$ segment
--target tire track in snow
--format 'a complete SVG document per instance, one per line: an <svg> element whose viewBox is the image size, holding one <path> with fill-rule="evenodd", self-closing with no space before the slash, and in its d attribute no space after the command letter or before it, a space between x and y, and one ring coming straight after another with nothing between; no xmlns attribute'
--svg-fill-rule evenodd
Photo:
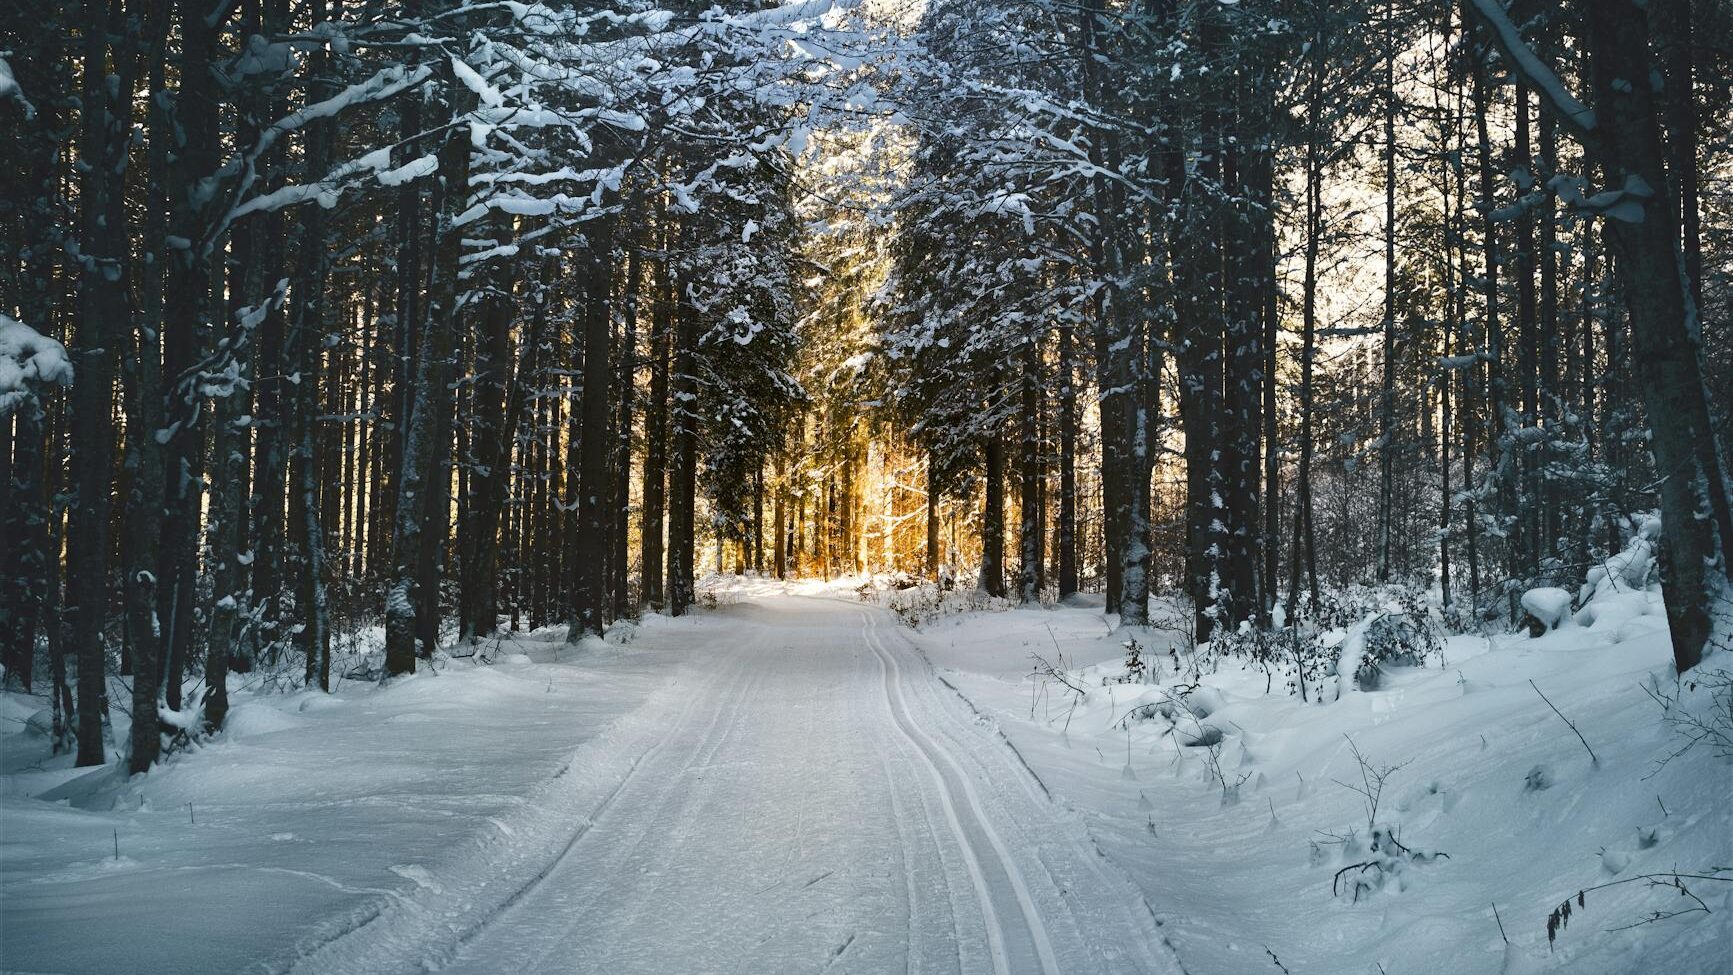
<svg viewBox="0 0 1733 975"><path fill-rule="evenodd" d="M1036 963L1045 975L1060 975L1048 931L1022 875L1005 844L984 813L973 784L951 753L919 729L910 716L901 690L902 671L893 654L877 639L877 615L867 611L862 614L864 640L879 659L888 708L900 733L915 747L939 789L941 802L967 864L986 923L989 945L996 975L1006 975L1027 967L1030 960L1019 951L1020 968L1014 970L1002 914L1019 913ZM996 866L1015 901L1015 912L1006 911L994 900L1005 893L986 876L990 866ZM984 838L988 850L977 850L978 836ZM964 825L965 816L973 830Z"/></svg>
<svg viewBox="0 0 1733 975"><path fill-rule="evenodd" d="M663 725L661 734L631 761L610 790L578 819L576 827L556 852L502 897L488 888L510 880L511 865L491 870L483 877L453 884L436 893L425 888L384 898L359 910L353 920L309 946L299 947L294 956L267 970L285 975L429 970L446 966L462 948L538 888L563 863L652 758L662 751L711 695L690 694L675 721ZM546 835L548 828L535 819L549 818L550 806L561 804L558 795L546 794L523 805L511 819L529 818L531 823L513 825L527 836ZM578 746L550 780L559 783L579 758L594 748L605 748L617 725ZM654 715L653 699L620 721ZM721 716L720 709L711 715L712 731ZM674 681L662 690L667 694L682 682ZM485 854L486 849L476 849L470 855ZM485 905L473 917L478 901Z"/></svg>
<svg viewBox="0 0 1733 975"><path fill-rule="evenodd" d="M1146 951L1143 963L1147 971L1172 970L1184 975L1187 970L1161 919L1128 872L1108 855L1082 815L1058 799L993 717L986 714L957 686L939 674L924 650L904 637L910 651L920 657L934 681L943 686L969 709L976 722L987 725L998 742L1016 761L1004 761L1006 775L993 781L1016 781L1033 808L1050 809L1067 822L1061 827L1042 833L1068 842L1077 854L1077 862L1085 865L1105 890L1118 889L1137 904L1153 925L1163 952ZM952 735L960 741L968 726L966 720L949 709L936 708L956 730ZM1095 940L1084 939L1097 961L1109 965L1119 963L1118 959L1103 957ZM1064 884L1049 873L1049 878L1059 885Z"/></svg>
<svg viewBox="0 0 1733 975"><path fill-rule="evenodd" d="M903 950L905 974L917 970L913 964L921 931L917 931L915 906L919 898L911 856L915 850L917 832L914 828L916 812L926 828L926 835L935 842L935 859L939 855L936 843L937 834L927 804L919 788L909 789L901 787L902 780L893 767L892 749L883 736L873 735L874 749L887 782L886 801L891 806L893 824L899 843L896 859L901 871L904 932ZM953 900L947 898L945 906L951 929L951 942L958 972L962 965L962 940ZM882 678L883 664L876 653L867 645L864 651L871 657ZM899 753L898 766L909 761L907 757ZM887 704L886 699L880 696L879 704ZM909 811L905 814L897 811L904 808Z"/></svg>
<svg viewBox="0 0 1733 975"><path fill-rule="evenodd" d="M756 680L756 676L736 662L725 691L719 689L707 694L694 694L678 719L668 725L668 731L651 751L660 753L665 745L681 737L678 733L701 704L714 699L719 702L709 708L710 720L677 774L653 779L662 786L654 804L654 814L644 818L642 827L629 846L620 851L619 863L629 862L652 834L651 824L658 821L678 793L682 802L691 800L685 783L695 767L708 764L737 726L744 709L739 706ZM452 961L491 924L505 915L502 909L461 938L445 961ZM527 887L512 901L519 903L561 865L575 846L574 842ZM570 911L575 914L587 909L607 890L598 887ZM535 964L524 964L525 970L538 970L555 946L550 945L537 955ZM588 833L606 809L599 809L589 819L584 831ZM633 768L645 766L653 756L647 752ZM623 780L609 799L609 804L629 783ZM726 714L730 719L719 735L718 730ZM720 688L720 682L709 686Z"/></svg>

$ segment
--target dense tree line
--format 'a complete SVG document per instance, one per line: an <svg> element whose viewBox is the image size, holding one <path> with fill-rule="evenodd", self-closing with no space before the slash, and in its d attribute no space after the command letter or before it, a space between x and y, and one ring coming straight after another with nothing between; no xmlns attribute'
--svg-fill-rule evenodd
<svg viewBox="0 0 1733 975"><path fill-rule="evenodd" d="M1047 511L1057 513L1057 595L1077 590L1079 468L1094 466L1105 532L1093 579L1125 622L1141 622L1152 578L1189 596L1196 634L1311 613L1325 588L1393 582L1432 590L1461 622L1515 617L1525 588L1572 584L1622 542L1634 513L1660 507L1668 520L1667 603L1681 669L1696 661L1723 595L1729 559L1726 464L1728 274L1719 248L1729 113L1726 10L1681 0L1640 11L1609 2L1508 9L1492 2L1046 4L978 2L935 5L923 21L928 118L920 133L886 306L887 383L941 470L961 467L984 478L982 580L988 591L1004 591L1002 480L1017 484L1020 599L1039 598ZM1085 405L1101 447L1088 459L1074 447L1080 404Z"/></svg>
<svg viewBox="0 0 1733 975"><path fill-rule="evenodd" d="M1374 581L1430 588L1465 621L1511 616L1525 587L1569 583L1610 550L1633 512L1662 509L1667 604L1681 670L1697 660L1726 591L1733 540L1722 440L1733 391L1729 11L1704 0L1501 7L1495 0L965 1L851 12L821 4L684 6L250 0L228 3L57 0L0 24L1 159L0 272L4 525L0 626L7 680L51 689L60 740L101 763L108 706L131 710L130 767L149 767L164 741L221 728L232 672L331 686L335 642L380 625L379 677L407 673L443 643L564 622L575 642L646 608L685 613L705 567L782 575L977 569L981 589L1030 603L1096 589L1124 623L1147 623L1152 591L1188 597L1196 633L1304 617L1327 588ZM63 344L71 370L31 366L31 355Z"/></svg>
<svg viewBox="0 0 1733 975"><path fill-rule="evenodd" d="M4 39L7 140L5 306L26 327L71 349L71 385L36 379L7 413L7 676L30 688L44 648L63 734L85 763L102 762L105 697L130 692L132 768L150 765L165 734L221 727L229 672L296 670L304 682L330 687L333 638L382 622L385 674L407 673L446 638L483 638L498 627L569 622L574 641L645 602L678 614L691 605L698 537L741 540L755 484L803 394L794 376L796 305L788 118L832 73L817 56L789 50L790 38L827 32L804 9L619 9L524 5L245 2L205 6L118 1L53 4L30 23L9 16Z"/></svg>

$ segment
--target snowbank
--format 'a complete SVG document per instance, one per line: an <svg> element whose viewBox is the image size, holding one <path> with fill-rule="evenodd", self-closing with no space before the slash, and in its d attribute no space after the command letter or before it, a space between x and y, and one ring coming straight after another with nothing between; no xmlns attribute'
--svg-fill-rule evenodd
<svg viewBox="0 0 1733 975"><path fill-rule="evenodd" d="M633 642L631 653L577 653L563 645L563 631L503 643L496 666L460 659L383 686L345 680L334 693L265 694L236 676L230 681L234 705L221 736L130 782L118 766L73 770L70 755L50 756L48 739L28 726L46 699L0 694L0 745L0 967L10 970L92 973L277 971L402 899L463 891L452 878L474 874L473 861L539 856L576 826L567 810L584 807L584 795L610 788L638 745L622 724L679 671L674 646L691 641L680 621L654 619ZM572 806L536 804L531 798L556 784L574 797Z"/></svg>
<svg viewBox="0 0 1733 975"><path fill-rule="evenodd" d="M928 623L916 638L950 684L999 729L1059 802L1077 810L1107 855L1137 881L1192 975L1277 971L1272 955L1291 972L1493 975L1514 971L1606 975L1643 971L1709 974L1728 970L1733 883L1687 881L1708 910L1644 921L1679 908L1680 894L1639 880L1588 893L1574 920L1549 947L1546 922L1555 908L1587 887L1677 870L1701 872L1733 864L1733 767L1706 746L1682 753L1679 717L1714 715L1708 692L1675 678L1649 550L1654 534L1640 532L1631 549L1596 569L1574 627L1565 593L1560 628L1543 636L1459 634L1444 642L1441 665L1387 667L1377 687L1305 704L1251 659L1190 654L1175 633L1154 633L1139 640L1153 674L1146 682L1127 671L1124 646L1097 610L1065 607L1041 613L972 613ZM1578 726L1600 759L1597 764L1536 688ZM1733 668L1725 653L1714 655L1698 675ZM1675 703L1669 716L1650 694ZM1556 594L1537 608L1557 611ZM1339 680L1352 670L1345 652Z"/></svg>

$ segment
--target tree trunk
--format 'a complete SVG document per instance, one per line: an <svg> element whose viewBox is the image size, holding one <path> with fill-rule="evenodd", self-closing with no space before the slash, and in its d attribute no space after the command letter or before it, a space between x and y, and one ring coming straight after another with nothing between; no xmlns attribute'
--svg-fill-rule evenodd
<svg viewBox="0 0 1733 975"><path fill-rule="evenodd" d="M448 529L449 504L446 486L451 434L451 377L458 299L456 275L461 251L461 229L450 222L467 206L469 148L468 133L462 125L447 132L438 156L438 179L434 208L439 220L433 278L434 286L425 323L425 335L415 380L398 487L392 578L386 600L386 670L393 675L413 673L419 640L422 653L431 654L437 641L438 603L438 557Z"/></svg>
<svg viewBox="0 0 1733 975"><path fill-rule="evenodd" d="M284 374L299 377L287 390L291 411L278 422L294 447L290 501L291 546L299 549L292 560L300 631L298 640L304 661L305 683L329 691L330 635L325 577L325 535L319 505L321 451L316 450L322 356L326 329L325 304L330 261L327 213L323 207L313 207L301 216L301 246L293 284L295 311L284 349ZM329 120L317 120L307 126L304 164L308 183L323 178L330 166L333 134ZM311 56L310 78L322 81L329 69L329 54L321 49ZM317 0L312 7L315 22L324 21L326 4ZM309 100L319 98L318 87L309 87Z"/></svg>
<svg viewBox="0 0 1733 975"><path fill-rule="evenodd" d="M1058 367L1060 371L1059 406L1059 455L1060 479L1056 529L1058 595L1061 601L1079 591L1079 576L1077 554L1077 478L1076 474L1077 424L1076 366L1072 323L1064 322L1059 325ZM936 541L937 533L936 525L929 525L929 547ZM929 521L935 521L930 511Z"/></svg>
<svg viewBox="0 0 1733 975"><path fill-rule="evenodd" d="M786 459L785 449L777 449L774 460L773 501L773 560L775 578L785 579L788 573Z"/></svg>
<svg viewBox="0 0 1733 975"><path fill-rule="evenodd" d="M1538 390L1536 385L1538 345L1537 325L1538 313L1536 236L1533 209L1524 206L1517 216L1513 268L1517 286L1517 359L1521 427L1532 429L1538 426ZM1534 583L1538 570L1537 526L1541 513L1538 492L1538 456L1512 445L1511 453L1514 524L1509 574L1524 588ZM1532 106L1527 86L1515 85L1515 165L1519 192L1533 192Z"/></svg>
<svg viewBox="0 0 1733 975"><path fill-rule="evenodd" d="M177 2L181 46L173 118L177 135L167 176L170 236L194 244L170 247L165 270L163 349L171 434L165 450L168 514L162 526L158 613L164 622L166 652L165 695L168 706L179 711L185 667L194 650L201 522L206 505L198 487L206 468L200 394L190 379L199 357L200 337L212 322L214 307L210 201L200 190L200 177L217 171L220 149L217 113L208 109L214 97L211 67L221 23L210 21L208 8L191 0ZM214 509L217 492L226 488L217 484L209 497Z"/></svg>
<svg viewBox="0 0 1733 975"><path fill-rule="evenodd" d="M1182 200L1183 221L1174 240L1171 257L1176 323L1174 328L1180 417L1184 432L1186 469L1185 530L1185 592L1193 604L1196 640L1207 641L1222 609L1216 603L1224 587L1230 515L1225 506L1226 479L1239 454L1239 431L1223 410L1224 310L1221 293L1230 283L1223 281L1224 202L1219 194L1224 175L1220 115L1213 107L1204 111L1203 144L1193 173L1185 181Z"/></svg>
<svg viewBox="0 0 1733 975"><path fill-rule="evenodd" d="M940 557L939 520L938 504L939 498L938 484L935 472L936 464L933 455L929 450L927 457L925 493L926 497L926 540L925 563L927 577L936 583L939 578Z"/></svg>
<svg viewBox="0 0 1733 975"><path fill-rule="evenodd" d="M764 549L763 540L764 504L763 459L761 456L752 474L753 486L753 519L749 538L750 560L754 572L762 576L764 569Z"/></svg>
<svg viewBox="0 0 1733 975"><path fill-rule="evenodd" d="M1121 261L1118 215L1123 201L1111 181L1102 175L1119 161L1108 156L1115 143L1110 129L1089 140L1089 158L1097 173L1090 181L1091 206L1098 219L1088 244L1089 260L1095 273L1106 280L1096 291L1091 306L1099 408L1100 442L1100 475L1103 515L1105 613L1120 613L1125 596L1125 569L1132 550L1141 546L1131 515L1135 459L1130 440L1137 434L1129 419L1141 410L1141 403L1130 405L1140 391L1134 357L1140 350L1131 349L1128 315L1121 313L1118 290L1106 283L1116 277ZM1099 26L1106 13L1102 0L1089 0L1079 9L1081 97L1086 104L1105 105L1108 94L1099 69Z"/></svg>
<svg viewBox="0 0 1733 975"><path fill-rule="evenodd" d="M1650 28L1646 11L1623 0L1591 0L1588 10L1588 37L1598 128L1609 178L1642 205L1642 218L1635 223L1609 216L1606 225L1629 309L1636 367L1648 417L1663 514L1662 582L1677 671L1682 673L1699 663L1712 626L1711 607L1729 591L1728 567L1733 564L1733 515L1729 511L1728 483L1704 391L1700 327L1681 241L1675 180L1689 174L1668 173L1658 107L1650 86L1623 80L1650 78L1655 68L1649 54Z"/></svg>
<svg viewBox="0 0 1733 975"><path fill-rule="evenodd" d="M165 393L162 372L162 261L153 259L139 269L141 314L136 320L136 343L127 357L122 379L129 381L125 468L129 473L129 490L122 516L123 586L126 605L125 634L133 665L129 773L147 771L161 753L158 720L163 660L163 631L157 601L158 544L164 516L166 453L157 437L164 428ZM151 139L144 190L145 206L143 237L146 247L155 247L164 239L166 144L168 127L162 49L168 29L165 6L153 6L140 50L127 43L125 52L114 54L123 111L129 111L141 53L152 63L146 87L152 105L148 118ZM137 29L135 14L128 31Z"/></svg>
<svg viewBox="0 0 1733 975"><path fill-rule="evenodd" d="M1321 141L1325 134L1316 128L1322 124L1322 67L1325 62L1323 37L1314 37L1314 54L1310 85L1312 127L1305 148L1305 236L1302 290L1302 340L1301 355L1299 457L1295 488L1294 538L1290 558L1289 588L1285 610L1290 626L1295 622L1303 567L1314 611L1319 599L1312 511L1311 473L1313 457L1313 379L1316 339L1317 266L1321 232Z"/></svg>
<svg viewBox="0 0 1733 975"><path fill-rule="evenodd" d="M577 537L574 553L574 613L567 637L569 644L587 635L601 635L607 621L608 603L606 581L607 541L612 493L610 462L612 451L609 434L611 406L613 352L609 293L611 282L609 260L612 244L612 217L603 217L589 223L590 239L585 260L584 339L580 409L582 446L579 462Z"/></svg>
<svg viewBox="0 0 1733 975"><path fill-rule="evenodd" d="M268 660L274 663L283 652L291 623L285 607L285 512L289 494L287 473L290 415L295 403L294 389L287 378L295 368L286 356L287 313L283 302L266 302L257 328L251 428L254 432L251 510L253 554L251 578L257 637ZM257 228L254 259L260 262L261 281L267 289L280 280L286 265L287 237L284 214L279 210L268 210L248 218ZM287 86L268 85L269 73L256 80L263 90L258 101L265 120L286 114L287 104L281 93ZM287 27L287 0L263 0L263 21L257 25L260 34L270 36ZM289 169L281 142L258 161L262 183L268 173Z"/></svg>
<svg viewBox="0 0 1733 975"><path fill-rule="evenodd" d="M985 493L981 532L982 559L980 569L980 586L989 596L1004 597L1006 593L1004 566L1004 533L1005 513L1004 506L1005 457L1002 439L996 431L988 434L984 445L985 463Z"/></svg>
<svg viewBox="0 0 1733 975"><path fill-rule="evenodd" d="M1506 405L1500 310L1499 277L1502 262L1495 208L1495 162L1488 130L1489 98L1485 50L1477 45L1472 53L1472 85L1478 154L1480 206L1482 213L1483 288L1484 318L1481 337L1483 344L1481 352L1486 372L1485 392L1487 445L1492 448L1490 477L1497 497L1496 516L1502 519L1511 513L1512 505L1509 498L1509 470L1506 463L1510 447L1505 410ZM1466 489L1475 490L1480 486L1469 482Z"/></svg>
<svg viewBox="0 0 1733 975"><path fill-rule="evenodd" d="M1043 397L1039 342L1031 336L1024 348L1020 417L1020 564L1018 601L1026 605L1038 605L1044 584L1045 538L1045 511L1041 496L1041 483L1045 476L1041 445L1040 424Z"/></svg>
<svg viewBox="0 0 1733 975"><path fill-rule="evenodd" d="M0 660L9 679L15 678L26 693L32 692L37 635L49 586L57 584L50 575L48 525L50 510L44 490L44 412L41 402L32 396L0 422L0 460L5 466L5 480L0 485L0 533L11 542L0 553L0 645L4 649Z"/></svg>
<svg viewBox="0 0 1733 975"><path fill-rule="evenodd" d="M1670 149L1669 170L1679 209L1683 260L1690 295L1700 314L1703 301L1703 256L1699 190L1701 182L1698 157L1697 98L1694 83L1694 19L1691 0L1656 0L1651 8L1655 16L1652 25L1665 79L1661 96L1666 140Z"/></svg>
<svg viewBox="0 0 1733 975"><path fill-rule="evenodd" d="M667 253L674 239L667 225L668 217L665 197L658 197L656 223L662 254L659 261L651 313L649 398L645 416L645 458L642 472L641 599L644 605L660 609L664 601L664 551L669 413L669 357L673 338L675 297L671 260Z"/></svg>
<svg viewBox="0 0 1733 975"><path fill-rule="evenodd" d="M1382 385L1379 404L1379 492L1377 514L1378 549L1377 570L1379 581L1389 582L1392 572L1394 502L1393 489L1393 457L1395 433L1396 197L1396 146L1395 131L1397 91L1395 83L1395 64L1398 48L1394 33L1393 2L1387 0L1384 16L1383 126L1384 132L1383 161L1384 203L1384 304L1382 328Z"/></svg>
<svg viewBox="0 0 1733 975"><path fill-rule="evenodd" d="M1261 437L1263 467L1261 556L1262 562L1259 609L1259 623L1265 627L1271 623L1279 589L1280 513L1282 504L1281 477L1282 456L1278 412L1280 292L1277 282L1278 254L1274 189L1275 169L1273 152L1263 153L1258 178L1258 201L1267 208L1260 220L1260 273L1263 281L1261 320L1263 335Z"/></svg>
<svg viewBox="0 0 1733 975"><path fill-rule="evenodd" d="M514 309L512 264L494 268L492 286L480 309L471 419L471 459L463 524L459 527L459 564L462 568L459 617L460 639L474 641L490 635L497 626L498 613L500 524L511 477L511 446L518 434L525 402L526 365L541 337L546 304L538 301L522 341L517 368L512 367L511 328ZM512 235L508 219L496 218L494 239L503 246Z"/></svg>
<svg viewBox="0 0 1733 975"><path fill-rule="evenodd" d="M686 612L694 602L695 524L695 504L698 418L696 413L697 387L696 361L697 323L691 310L682 301L674 311L676 326L672 354L672 447L670 459L667 587L670 615L679 616Z"/></svg>
<svg viewBox="0 0 1733 975"><path fill-rule="evenodd" d="M205 524L206 545L211 563L212 593L206 636L204 724L212 732L221 728L228 709L227 675L252 637L247 631L251 624L246 547L247 529L246 511L249 434L245 424L248 413L244 388L239 381L248 375L251 360L250 337L262 311L244 304L243 293L258 279L245 260L253 251L253 224L247 224L233 238L229 290L228 360L212 372L222 373L224 366L236 379L215 395L212 410L212 489ZM259 302L281 300L281 293L257 298ZM201 383L212 385L213 376L201 376Z"/></svg>
<svg viewBox="0 0 1733 975"><path fill-rule="evenodd" d="M635 231L628 242L627 271L622 298L622 320L620 348L615 369L618 392L614 422L614 453L610 463L610 478L614 489L610 504L610 617L625 618L631 610L629 587L629 529L633 418L635 402L638 343L637 324L643 275L643 237ZM641 198L634 198L634 213L641 213Z"/></svg>
<svg viewBox="0 0 1733 975"><path fill-rule="evenodd" d="M1557 437L1563 417L1560 395L1560 364L1563 357L1560 330L1556 194L1550 179L1557 173L1556 124L1551 112L1540 112L1540 157L1538 178L1546 184L1540 211L1538 256L1540 263L1539 352L1537 421L1543 420L1550 434L1537 459L1534 478L1536 493L1533 503L1537 506L1535 552L1537 567L1546 567L1557 553L1564 500L1559 494L1559 482L1550 472L1554 449L1550 441Z"/></svg>
<svg viewBox="0 0 1733 975"><path fill-rule="evenodd" d="M70 399L71 478L74 495L69 506L66 557L69 633L76 655L78 766L104 763L103 722L106 699L106 646L103 632L108 600L109 539L108 528L115 437L112 403L116 358L129 316L124 286L128 269L127 225L122 179L126 149L127 104L124 96L108 87L108 37L123 34L120 0L85 0L81 21L87 25L108 24L108 30L86 30L82 55L82 131L79 152L80 253L78 290L79 318L74 353L75 382Z"/></svg>

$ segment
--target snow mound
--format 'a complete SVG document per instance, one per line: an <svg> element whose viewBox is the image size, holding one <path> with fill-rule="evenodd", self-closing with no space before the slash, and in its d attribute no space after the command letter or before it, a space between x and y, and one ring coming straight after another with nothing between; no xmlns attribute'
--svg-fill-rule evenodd
<svg viewBox="0 0 1733 975"><path fill-rule="evenodd" d="M1539 587L1526 591L1521 598L1522 607L1548 630L1556 630L1567 617L1571 608L1572 597L1566 590L1554 587Z"/></svg>
<svg viewBox="0 0 1733 975"><path fill-rule="evenodd" d="M603 638L592 634L585 636L574 644L575 648L581 652L592 653L609 650L611 645Z"/></svg>
<svg viewBox="0 0 1733 975"><path fill-rule="evenodd" d="M1654 547L1659 533L1659 519L1651 516L1642 519L1626 548L1590 569L1578 595L1579 608L1574 618L1577 625L1605 634L1616 641L1628 640L1665 626Z"/></svg>
<svg viewBox="0 0 1733 975"><path fill-rule="evenodd" d="M299 726L297 719L264 703L249 701L239 705L229 712L224 721L222 734L230 740L239 740L291 729Z"/></svg>

